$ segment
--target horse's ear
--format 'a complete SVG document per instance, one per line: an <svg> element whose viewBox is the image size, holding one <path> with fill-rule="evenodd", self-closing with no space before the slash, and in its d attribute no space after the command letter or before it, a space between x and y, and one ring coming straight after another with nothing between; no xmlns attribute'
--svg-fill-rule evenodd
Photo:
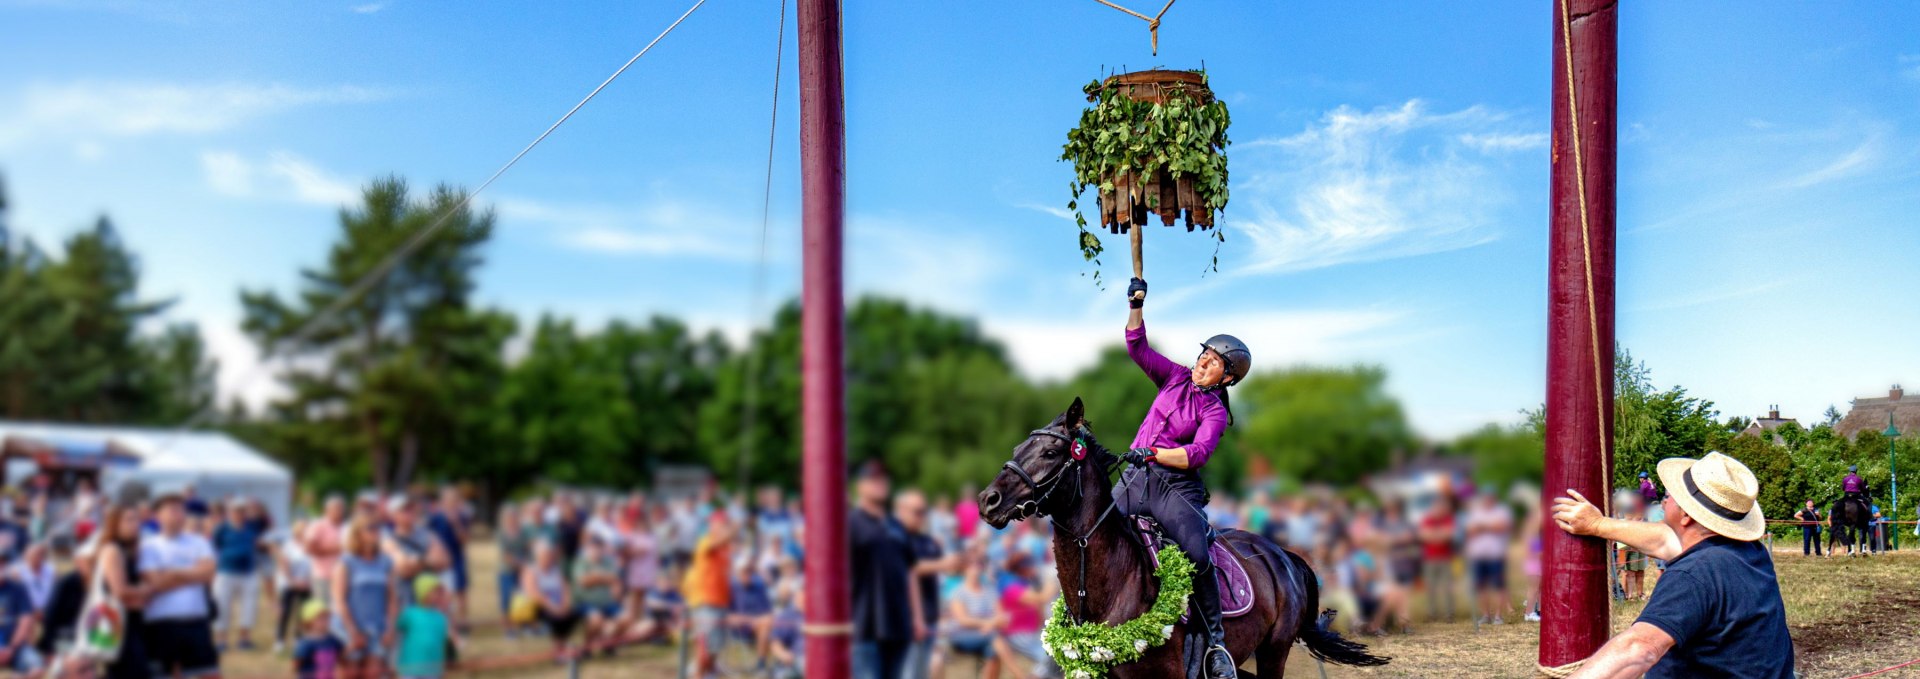
<svg viewBox="0 0 1920 679"><path fill-rule="evenodd" d="M1084 427L1086 423L1084 412L1084 406L1081 398L1076 396L1066 413L1064 423L1070 431Z"/></svg>

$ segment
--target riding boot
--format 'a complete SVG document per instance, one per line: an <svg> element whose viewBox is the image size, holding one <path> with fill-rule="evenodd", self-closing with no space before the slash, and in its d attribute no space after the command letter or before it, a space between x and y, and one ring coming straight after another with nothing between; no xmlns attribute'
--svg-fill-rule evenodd
<svg viewBox="0 0 1920 679"><path fill-rule="evenodd" d="M1205 656L1204 668L1208 679L1231 679L1237 676L1236 664L1227 649L1222 618L1222 608L1216 575L1210 567L1204 572L1196 572L1193 577L1193 585L1195 604L1206 630L1208 649Z"/></svg>

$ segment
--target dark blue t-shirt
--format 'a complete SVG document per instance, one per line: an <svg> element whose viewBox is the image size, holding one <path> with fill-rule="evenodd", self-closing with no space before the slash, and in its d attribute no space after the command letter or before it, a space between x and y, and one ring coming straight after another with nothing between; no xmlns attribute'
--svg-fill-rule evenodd
<svg viewBox="0 0 1920 679"><path fill-rule="evenodd" d="M34 612L30 598L24 585L10 578L0 578L0 641L0 646L12 640L20 623L30 617Z"/></svg>
<svg viewBox="0 0 1920 679"><path fill-rule="evenodd" d="M435 512L428 517L427 526L440 540L448 554L450 568L457 573L466 573L466 564L464 546L453 522L462 520L458 518L451 518L442 512Z"/></svg>
<svg viewBox="0 0 1920 679"><path fill-rule="evenodd" d="M1646 676L1651 679L1695 677L1793 678L1794 654L1772 559L1763 545L1717 536L1698 543L1671 561L1638 621L1658 627L1674 639L1675 645Z"/></svg>
<svg viewBox="0 0 1920 679"><path fill-rule="evenodd" d="M915 558L906 530L890 517L874 515L856 507L850 511L848 538L851 550L852 613L855 638L857 642L911 640L913 632L908 582L910 568Z"/></svg>
<svg viewBox="0 0 1920 679"><path fill-rule="evenodd" d="M255 571L258 555L259 532L245 525L237 526L227 523L223 523L216 528L212 540L217 559L216 567L219 572L233 574L248 574Z"/></svg>

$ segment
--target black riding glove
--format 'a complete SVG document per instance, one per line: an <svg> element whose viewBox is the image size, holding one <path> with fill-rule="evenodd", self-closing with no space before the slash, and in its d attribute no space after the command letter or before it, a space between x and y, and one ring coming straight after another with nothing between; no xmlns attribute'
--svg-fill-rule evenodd
<svg viewBox="0 0 1920 679"><path fill-rule="evenodd" d="M1121 456L1124 461L1137 466L1144 466L1149 462L1154 460L1156 452L1153 448L1133 448Z"/></svg>
<svg viewBox="0 0 1920 679"><path fill-rule="evenodd" d="M1140 278L1135 277L1131 278L1127 290L1127 295L1130 307L1137 309L1142 307L1148 288L1147 282Z"/></svg>

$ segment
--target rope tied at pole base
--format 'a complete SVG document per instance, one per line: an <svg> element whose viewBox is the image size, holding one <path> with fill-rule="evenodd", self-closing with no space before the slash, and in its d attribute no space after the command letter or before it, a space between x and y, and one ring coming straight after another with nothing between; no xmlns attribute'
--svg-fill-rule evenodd
<svg viewBox="0 0 1920 679"><path fill-rule="evenodd" d="M1556 667L1550 667L1537 664L1535 669L1537 677L1544 677L1548 679L1566 679L1578 671L1584 665L1584 659Z"/></svg>
<svg viewBox="0 0 1920 679"><path fill-rule="evenodd" d="M839 623L835 624L823 623L818 624L812 623L806 623L801 626L802 634L808 636L851 636L854 626L850 623Z"/></svg>

